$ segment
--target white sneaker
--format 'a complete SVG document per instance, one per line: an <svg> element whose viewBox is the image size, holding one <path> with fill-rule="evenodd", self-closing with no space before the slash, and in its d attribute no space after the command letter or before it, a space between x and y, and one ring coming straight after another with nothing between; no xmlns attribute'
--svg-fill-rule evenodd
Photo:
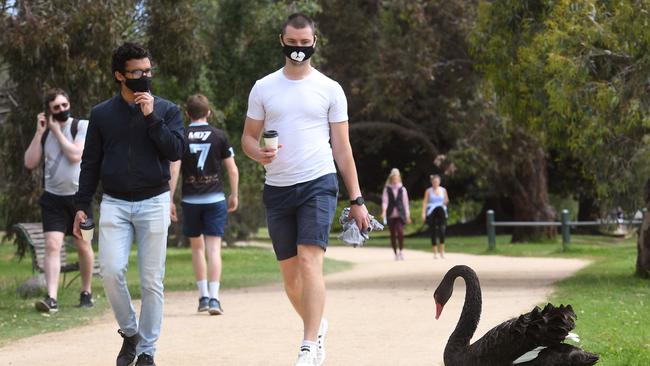
<svg viewBox="0 0 650 366"><path fill-rule="evenodd" d="M317 355L310 352L308 348L304 347L302 347L297 360L295 364L295 366L315 366L319 365L317 358L318 358Z"/></svg>
<svg viewBox="0 0 650 366"><path fill-rule="evenodd" d="M317 351L317 366L323 365L324 361L326 357L325 344L326 337L328 330L328 322L326 318L322 318L319 329L318 333L317 342L318 346Z"/></svg>

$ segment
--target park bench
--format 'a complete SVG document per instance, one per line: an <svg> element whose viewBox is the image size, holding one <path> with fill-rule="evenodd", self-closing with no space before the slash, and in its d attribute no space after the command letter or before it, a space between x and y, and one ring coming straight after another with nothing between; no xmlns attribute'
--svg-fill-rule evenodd
<svg viewBox="0 0 650 366"><path fill-rule="evenodd" d="M17 236L18 247L22 249L22 253L27 247L31 255L33 273L44 273L45 239L42 227L42 223L18 223L12 227ZM80 276L79 270L80 268L78 262L69 263L66 246L65 244L61 251L61 268L60 273L63 274L63 288L69 287L72 282ZM93 271L93 275L99 275L99 261L95 258ZM66 277L67 273L75 273L72 277L66 284Z"/></svg>

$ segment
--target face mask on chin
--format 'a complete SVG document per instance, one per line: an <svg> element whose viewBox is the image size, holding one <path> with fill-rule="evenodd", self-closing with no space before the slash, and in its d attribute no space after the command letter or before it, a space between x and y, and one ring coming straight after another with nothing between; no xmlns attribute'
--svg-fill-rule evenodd
<svg viewBox="0 0 650 366"><path fill-rule="evenodd" d="M62 111L58 113L54 114L52 114L53 119L60 122L64 122L67 121L70 116L70 110L68 109L69 110Z"/></svg>
<svg viewBox="0 0 650 366"><path fill-rule="evenodd" d="M297 62L301 62L307 60L314 54L315 50L315 44L311 46L304 47L298 46L294 46L283 44L282 50L285 56L291 60Z"/></svg>
<svg viewBox="0 0 650 366"><path fill-rule="evenodd" d="M143 76L137 79L132 79L126 78L125 82L124 82L127 88L134 92L149 92L151 89L151 78L143 75Z"/></svg>

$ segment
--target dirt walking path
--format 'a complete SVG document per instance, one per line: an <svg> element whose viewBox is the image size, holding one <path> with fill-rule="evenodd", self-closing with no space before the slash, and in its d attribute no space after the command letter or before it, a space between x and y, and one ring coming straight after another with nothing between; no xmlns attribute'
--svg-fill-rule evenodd
<svg viewBox="0 0 650 366"><path fill-rule="evenodd" d="M546 258L518 258L448 254L447 258L435 260L427 252L405 251L406 261L394 262L390 249L333 247L328 250L327 257L356 263L353 269L326 276L328 292L326 314L330 324L330 331L327 338L327 365L345 366L352 365L441 365L444 346L459 317L464 297L464 284L462 280L456 281L456 290L440 319L436 321L432 293L445 272L455 264L466 264L475 269L480 278L483 294L483 315L477 331L478 336L508 318L530 310L533 306L544 301L551 291L553 283L574 273L589 263L583 260ZM195 292L171 292L166 294L162 335L159 341L156 362L159 366L182 365L284 365L293 365L302 337L302 325L283 292L280 284L223 291L221 297L225 312L224 317L195 313L197 298ZM115 365L115 357L121 345L115 322L111 312L87 326L66 331L36 336L14 342L0 348L0 365Z"/></svg>

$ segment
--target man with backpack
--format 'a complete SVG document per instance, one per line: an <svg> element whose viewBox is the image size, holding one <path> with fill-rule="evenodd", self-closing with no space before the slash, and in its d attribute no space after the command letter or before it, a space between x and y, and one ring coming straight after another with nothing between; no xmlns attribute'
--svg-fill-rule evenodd
<svg viewBox="0 0 650 366"><path fill-rule="evenodd" d="M45 245L44 272L47 288L47 296L34 304L37 310L47 313L58 311L57 294L61 266L60 255L65 235L71 235L75 214L73 197L79 186L80 165L88 124L88 120L79 120L70 116L70 102L67 93L61 89L56 88L47 91L44 97L44 111L37 116L36 132L24 156L25 167L30 170L36 169L43 156L43 192L39 201L41 208ZM82 286L81 287L79 307L93 307L91 290L91 285L94 256L91 243L80 238L73 238L78 251Z"/></svg>

